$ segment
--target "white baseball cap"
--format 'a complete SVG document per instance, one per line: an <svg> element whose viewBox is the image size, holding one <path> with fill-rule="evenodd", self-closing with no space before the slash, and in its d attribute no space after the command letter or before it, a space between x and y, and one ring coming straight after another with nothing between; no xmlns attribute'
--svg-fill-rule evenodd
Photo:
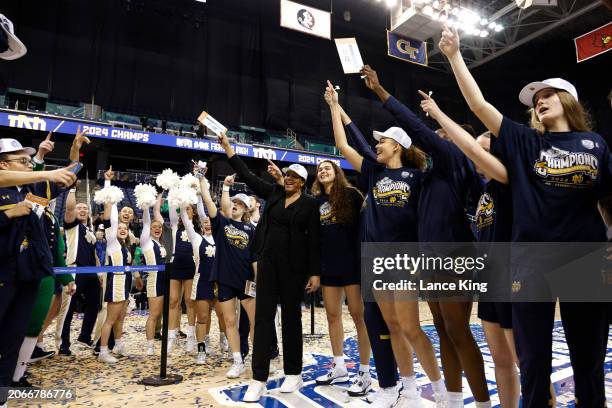
<svg viewBox="0 0 612 408"><path fill-rule="evenodd" d="M0 154L16 152L23 151L30 156L35 154L36 150L31 147L23 147L20 142L14 139L8 138L2 138L0 141Z"/></svg>
<svg viewBox="0 0 612 408"><path fill-rule="evenodd" d="M304 166L303 166L299 164L291 164L291 165L287 167L282 169L283 173L286 174L290 171L292 171L302 178L305 182L306 181L308 177L308 173Z"/></svg>
<svg viewBox="0 0 612 408"><path fill-rule="evenodd" d="M241 202L245 205L247 209L250 209L250 199L247 195L243 193L240 193L232 197L231 198L232 203L233 201L237 200Z"/></svg>
<svg viewBox="0 0 612 408"><path fill-rule="evenodd" d="M3 32L0 35L1 36L5 35L8 47L8 48L0 52L0 58L7 60L14 60L19 58L26 54L27 50L26 46L20 41L14 33L14 27L12 22L7 18L4 15L0 14L0 26Z"/></svg>
<svg viewBox="0 0 612 408"><path fill-rule="evenodd" d="M375 140L380 141L382 137L393 139L401 145L406 149L410 148L412 144L411 138L408 135L402 128L398 127L391 127L384 132L374 131L373 136Z"/></svg>
<svg viewBox="0 0 612 408"><path fill-rule="evenodd" d="M539 82L532 82L527 85L520 91L519 96L520 102L529 107L533 108L534 106L533 100L536 93L543 89L550 88L567 91L570 94L578 101L578 95L575 86L569 82L561 78L552 78Z"/></svg>

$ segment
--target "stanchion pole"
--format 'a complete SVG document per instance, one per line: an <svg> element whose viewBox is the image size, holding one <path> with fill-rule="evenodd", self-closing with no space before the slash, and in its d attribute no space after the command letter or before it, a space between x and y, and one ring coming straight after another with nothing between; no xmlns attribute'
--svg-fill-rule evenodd
<svg viewBox="0 0 612 408"><path fill-rule="evenodd" d="M315 331L315 308L316 298L317 292L316 291L311 294L310 316L311 314L311 325L310 334L306 334L302 336L305 338L310 339L320 338L324 336L324 334L316 334Z"/></svg>
<svg viewBox="0 0 612 408"><path fill-rule="evenodd" d="M153 375L154 376L145 377L142 381L143 385L158 386L176 384L180 383L184 378L178 374L167 374L167 348L169 324L169 309L170 275L172 271L172 264L168 263L165 265L164 282L163 316L162 329L161 356L160 363L160 372L159 376Z"/></svg>

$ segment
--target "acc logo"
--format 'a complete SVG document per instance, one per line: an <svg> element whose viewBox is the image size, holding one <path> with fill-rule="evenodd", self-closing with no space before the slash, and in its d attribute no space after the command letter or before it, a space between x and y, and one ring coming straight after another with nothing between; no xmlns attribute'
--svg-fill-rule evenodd
<svg viewBox="0 0 612 408"><path fill-rule="evenodd" d="M126 266L125 268L125 272L127 273L131 271L131 267L130 266Z"/></svg>
<svg viewBox="0 0 612 408"><path fill-rule="evenodd" d="M19 114L21 115L8 115L9 122L9 126L12 127L28 129L46 131L46 121L38 117L30 117L25 115Z"/></svg>
<svg viewBox="0 0 612 408"><path fill-rule="evenodd" d="M594 147L594 142L590 140L587 139L583 139L581 143L582 143L583 147L584 147L588 149L593 149Z"/></svg>

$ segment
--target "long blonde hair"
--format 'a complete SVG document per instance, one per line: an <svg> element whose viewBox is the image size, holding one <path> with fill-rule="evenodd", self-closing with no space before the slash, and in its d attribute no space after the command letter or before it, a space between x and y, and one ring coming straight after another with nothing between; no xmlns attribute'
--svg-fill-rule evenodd
<svg viewBox="0 0 612 408"><path fill-rule="evenodd" d="M567 92L563 90L555 90L559 98L561 104L563 108L564 114L571 131L590 131L592 130L590 117L583 105ZM544 124L538 120L538 118L534 107L528 110L531 117L530 120L530 126L535 129L538 133L542 134L546 132L547 130Z"/></svg>

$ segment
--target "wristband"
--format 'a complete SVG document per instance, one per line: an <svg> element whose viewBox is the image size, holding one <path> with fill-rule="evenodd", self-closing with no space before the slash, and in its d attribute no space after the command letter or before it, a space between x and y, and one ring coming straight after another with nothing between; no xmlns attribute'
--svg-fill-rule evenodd
<svg viewBox="0 0 612 408"><path fill-rule="evenodd" d="M71 193L76 193L76 188L73 188L68 191Z"/></svg>
<svg viewBox="0 0 612 408"><path fill-rule="evenodd" d="M222 190L222 191L227 192L231 191L230 190L230 187L226 185L223 185Z"/></svg>
<svg viewBox="0 0 612 408"><path fill-rule="evenodd" d="M41 165L45 163L43 159L42 161L39 160L34 156L33 155L32 160L33 162L37 164Z"/></svg>

